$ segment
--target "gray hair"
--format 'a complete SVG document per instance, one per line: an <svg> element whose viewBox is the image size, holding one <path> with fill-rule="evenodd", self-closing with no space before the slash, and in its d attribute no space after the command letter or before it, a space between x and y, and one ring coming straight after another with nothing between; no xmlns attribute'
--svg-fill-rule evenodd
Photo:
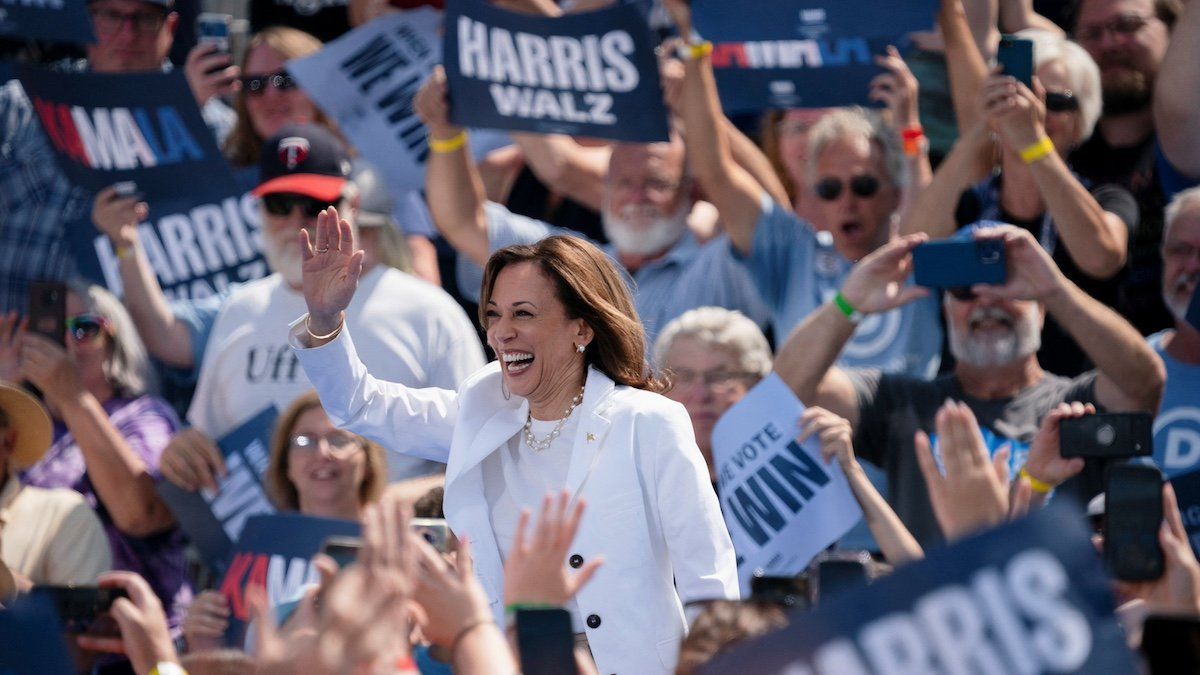
<svg viewBox="0 0 1200 675"><path fill-rule="evenodd" d="M80 279L72 279L67 282L67 287L80 298L89 312L100 316L107 320L112 331L112 355L104 364L104 375L117 397L134 398L149 393L157 393L158 381L144 344L138 334L132 319L119 300L111 293L102 287Z"/></svg>
<svg viewBox="0 0 1200 675"><path fill-rule="evenodd" d="M1164 240L1171 227L1183 208L1189 205L1196 204L1200 204L1200 186L1195 186L1177 193L1166 207L1164 214L1164 226L1162 236Z"/></svg>
<svg viewBox="0 0 1200 675"><path fill-rule="evenodd" d="M1034 44L1035 68L1039 69L1048 64L1058 62L1064 67L1069 86L1080 107L1081 128L1079 137L1074 142L1081 144L1090 138L1102 112L1101 78L1098 66L1085 49L1072 41L1039 29L1024 29L1015 34L1020 37L1032 40Z"/></svg>
<svg viewBox="0 0 1200 675"><path fill-rule="evenodd" d="M883 150L885 168L892 183L897 188L905 187L908 179L906 167L899 138L894 130L885 124L879 112L856 106L837 109L821 118L810 131L808 160L806 169L810 185L815 185L818 159L827 146L846 137L868 140Z"/></svg>
<svg viewBox="0 0 1200 675"><path fill-rule="evenodd" d="M653 355L656 366L661 368L670 349L680 337L690 337L711 345L729 350L735 355L741 369L748 374L761 378L772 370L772 356L770 347L764 335L755 323L740 312L719 307L700 307L686 312L668 323L656 338L653 348Z"/></svg>

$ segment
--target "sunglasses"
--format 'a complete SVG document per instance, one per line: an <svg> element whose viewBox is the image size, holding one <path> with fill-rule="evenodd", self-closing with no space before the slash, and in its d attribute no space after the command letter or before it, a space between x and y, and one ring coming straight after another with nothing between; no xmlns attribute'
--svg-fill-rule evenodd
<svg viewBox="0 0 1200 675"><path fill-rule="evenodd" d="M268 85L280 91L288 91L296 86L294 79L285 71L279 71L274 73L256 76L249 76L240 78L245 91L251 96L260 96L264 94Z"/></svg>
<svg viewBox="0 0 1200 675"><path fill-rule="evenodd" d="M83 314L67 318L66 325L67 331L75 343L83 343L94 339L102 333L110 333L110 325L104 317L92 314Z"/></svg>
<svg viewBox="0 0 1200 675"><path fill-rule="evenodd" d="M946 292L958 301L967 302L973 301L978 297L970 287L963 286L961 287L955 287L946 289Z"/></svg>
<svg viewBox="0 0 1200 675"><path fill-rule="evenodd" d="M1079 102L1071 90L1065 90L1060 92L1047 92L1045 98L1045 104L1047 111L1054 112L1074 112L1079 110L1080 106Z"/></svg>
<svg viewBox="0 0 1200 675"><path fill-rule="evenodd" d="M859 174L849 180L849 189L854 195L864 198L868 198L876 194L881 186L878 178L867 174ZM840 178L828 177L820 180L814 185L814 191L819 198L825 201L834 201L842 194L845 184Z"/></svg>
<svg viewBox="0 0 1200 675"><path fill-rule="evenodd" d="M324 202L301 194L265 194L261 199L263 206L269 214L276 216L289 216L297 206L307 218L316 218L322 210L336 205L336 203Z"/></svg>

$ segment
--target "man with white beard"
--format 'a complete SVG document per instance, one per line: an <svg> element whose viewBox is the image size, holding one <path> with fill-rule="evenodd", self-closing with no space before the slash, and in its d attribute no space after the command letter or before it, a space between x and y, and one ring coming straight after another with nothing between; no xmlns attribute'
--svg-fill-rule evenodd
<svg viewBox="0 0 1200 675"><path fill-rule="evenodd" d="M1094 404L1100 412L1156 411L1166 378L1162 361L1127 321L1069 281L1027 230L1008 225L979 229L973 236L1003 240L1008 264L1008 282L1002 286L978 286L946 293L944 312L956 365L953 371L930 380L870 369L842 369L834 366L856 323L832 300L807 317L778 352L775 370L806 405L825 407L854 424L856 452L887 471L891 503L905 524L924 545L942 538L929 501L913 444L917 430L930 435L937 455L935 415L949 398L966 403L978 420L983 441L992 455L1007 447L1010 476L1023 475L1042 496L1079 472L1078 464L1029 455L1029 445L1046 416L1063 403ZM889 242L855 265L843 284L839 296L863 314L889 311L927 295L929 290L905 284L912 269L912 251L926 235L910 235ZM1067 379L1042 370L1036 357L1042 324L1047 312L1063 326L1098 369ZM1100 489L1098 467L1086 467L1082 476L1056 491L1060 499L1067 493L1085 500Z"/></svg>
<svg viewBox="0 0 1200 675"><path fill-rule="evenodd" d="M352 224L358 201L357 187L350 179L351 165L343 143L322 126L287 126L264 144L260 162L261 182L253 193L260 198L264 255L274 274L235 288L221 306L203 348L198 384L187 417L193 427L177 434L162 456L163 473L174 483L195 488L211 485L213 468L221 466L214 442L272 404L280 411L311 386L288 344L288 322L305 312L301 290L300 229L314 231L318 213L331 207ZM353 235L364 251L362 277L346 320L356 336L362 361L385 378L411 386L456 389L463 378L484 365L479 340L469 319L453 299L441 289L381 262L380 234L364 226ZM392 481L441 471L437 464L390 453L389 474Z"/></svg>
<svg viewBox="0 0 1200 675"><path fill-rule="evenodd" d="M1148 341L1165 362L1168 377L1161 408L1154 429L1154 462L1171 478L1200 470L1200 374L1200 328L1188 322L1186 316L1189 305L1200 281L1200 187L1194 187L1177 194L1166 209L1162 248L1164 265L1161 286L1164 303L1174 317L1174 328L1149 336ZM1182 507L1191 506L1181 502Z"/></svg>
<svg viewBox="0 0 1200 675"><path fill-rule="evenodd" d="M647 346L667 323L688 310L704 306L718 306L742 312L763 328L769 317L747 272L733 259L728 239L722 235L701 244L688 229L695 202L691 178L685 174L685 147L677 135L670 142L645 144L622 143L614 146L605 179L602 215L603 229L611 244L602 248L628 272L638 314L647 332ZM430 131L430 154L427 161L426 194L433 222L454 248L474 265L483 266L492 252L509 245L533 243L551 234L579 234L509 212L505 207L486 200L483 185L467 149L465 130L449 122L445 78L440 70L428 79L416 96L414 107ZM461 270L459 287L465 290L479 287L478 270Z"/></svg>

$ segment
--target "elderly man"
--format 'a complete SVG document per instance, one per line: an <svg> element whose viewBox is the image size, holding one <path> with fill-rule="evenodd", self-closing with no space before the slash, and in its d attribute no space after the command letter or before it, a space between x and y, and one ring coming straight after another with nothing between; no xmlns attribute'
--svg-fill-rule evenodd
<svg viewBox="0 0 1200 675"><path fill-rule="evenodd" d="M916 430L935 433L935 413L947 398L962 400L973 410L992 454L1007 446L1013 476L1022 468L1036 491L1044 494L1071 474L1059 465L1024 467L1029 445L1042 418L1062 402L1094 403L1101 411L1156 411L1165 380L1163 363L1130 324L1068 280L1028 231L1008 225L977 231L976 238L996 238L1004 243L1008 264L1008 282L1003 286L981 286L947 295L944 309L951 349L957 361L953 372L933 379L833 367L854 331L853 316L889 311L928 295L927 289L905 285L912 268L911 250L926 238L919 233L892 241L858 263L847 277L838 296L807 317L777 354L776 371L807 405L824 407L850 420L856 431L854 448L887 471L893 507L922 544L941 539L913 449ZM1047 313L1065 327L1098 369L1070 379L1044 372L1036 359L1042 323ZM1087 497L1099 490L1093 466L1076 486Z"/></svg>
<svg viewBox="0 0 1200 675"><path fill-rule="evenodd" d="M26 288L29 281L66 278L75 268L66 243L64 226L85 216L90 205L89 194L71 184L59 169L49 143L18 80L12 80L0 86L0 209L4 214L4 226L0 228L0 313L24 309ZM172 11L174 0L88 0L97 42L86 46L87 60L70 64L70 68L101 73L151 72L170 66L167 60L179 16ZM233 112L213 95L229 89L239 73L226 56L211 54L211 46L199 46L190 53L186 70L190 86L212 131L220 138L233 126Z"/></svg>
<svg viewBox="0 0 1200 675"><path fill-rule="evenodd" d="M94 583L99 574L111 568L111 554L107 538L97 516L79 493L68 489L44 489L21 485L17 473L38 462L49 447L53 437L51 420L39 403L19 388L0 381L0 559L11 575L11 581L5 576L0 585L11 585L0 590L0 604L13 592L23 592L35 584L69 585Z"/></svg>
<svg viewBox="0 0 1200 675"><path fill-rule="evenodd" d="M612 243L604 249L629 273L635 285L635 304L650 341L668 322L688 310L706 305L739 310L763 326L767 315L749 279L730 257L727 239L720 236L701 245L688 229L694 206L690 181L685 172L684 144L675 138L667 143L617 145L612 153L604 186L603 228ZM531 243L551 234L578 234L508 212L503 206L485 201L483 186L465 148L465 131L449 122L445 77L439 68L416 96L415 108L431 132L431 153L427 163L426 192L434 223L460 254L481 267L492 252L509 245Z"/></svg>
<svg viewBox="0 0 1200 675"><path fill-rule="evenodd" d="M272 403L280 411L311 386L287 344L287 322L304 312L301 284L300 229L314 229L318 213L332 207L353 224L359 193L350 178L351 166L344 144L322 126L287 126L265 143L260 164L262 181L253 193L260 198L264 254L273 274L234 289L220 307L206 339L200 331L175 318L166 307L132 225L128 222L108 232L124 245L131 246L149 295L160 301L158 316L180 343L176 356L190 364L195 357L191 345L198 341L204 348L198 383L187 418L194 427L177 434L163 456L162 469L165 476L179 485L195 488L212 484L212 470L222 464L213 443ZM355 237L364 250L363 273L347 319L358 340L363 361L385 377L417 387L457 388L462 379L485 364L475 330L461 308L439 288L389 266L382 233L355 227ZM438 465L406 457L390 456L389 473L392 481L437 472Z"/></svg>

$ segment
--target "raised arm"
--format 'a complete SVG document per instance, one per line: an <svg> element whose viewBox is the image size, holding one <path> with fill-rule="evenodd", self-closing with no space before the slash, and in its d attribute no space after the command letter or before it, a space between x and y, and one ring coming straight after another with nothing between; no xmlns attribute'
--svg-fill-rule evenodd
<svg viewBox="0 0 1200 675"><path fill-rule="evenodd" d="M418 92L414 101L414 108L429 130L430 151L426 166L426 196L433 222L454 248L480 266L485 264L489 255L488 239L484 206L486 199L483 184L471 158L464 128L453 125L449 120L448 87L443 68L437 66Z"/></svg>
<svg viewBox="0 0 1200 675"><path fill-rule="evenodd" d="M1163 154L1180 172L1192 177L1200 177L1200 145L1196 141L1200 128L1200 28L1200 3L1193 0L1185 4L1182 14L1178 17L1170 38L1170 42L1156 80L1153 102L1154 108L1155 128Z"/></svg>
<svg viewBox="0 0 1200 675"><path fill-rule="evenodd" d="M873 78L869 86L869 99L885 104L888 110L887 121L898 138L903 139L905 173L908 179L903 190L899 212L901 219L912 209L916 198L931 183L932 171L928 154L928 144L924 138L919 116L919 86L917 80L894 46L888 45L886 54L875 56L875 63L887 71Z"/></svg>
<svg viewBox="0 0 1200 675"><path fill-rule="evenodd" d="M983 121L960 135L949 153L940 165L927 186L915 195L911 206L902 216L900 223L900 234L923 232L933 239L945 238L953 235L958 226L955 217L955 209L963 192L987 176L979 170L984 164L984 157L991 157L992 151L989 129Z"/></svg>
<svg viewBox="0 0 1200 675"><path fill-rule="evenodd" d="M184 322L178 320L171 310L159 284L155 273L139 243L136 225L148 216L148 205L134 197L120 197L112 186L97 192L92 211L92 220L97 229L108 236L118 259L118 266L124 291L123 301L133 319L139 334L151 355L168 366L187 369L194 366L190 332Z"/></svg>
<svg viewBox="0 0 1200 675"><path fill-rule="evenodd" d="M557 134L512 133L511 137L520 149L527 163L539 180L552 190L597 211L602 210L604 198L604 187L611 150L610 146L594 147L583 146L569 136Z"/></svg>
<svg viewBox="0 0 1200 675"><path fill-rule="evenodd" d="M1010 226L981 229L976 235L979 239L994 238L1004 241L1009 270L1008 281L1004 286L976 285L974 289L978 295L999 299L1027 299L1041 302L1055 321L1065 329L1099 370L1095 386L1097 402L1108 411L1157 411L1165 383L1165 366L1143 337L1124 319L1111 309L1088 295L1063 275L1050 257L1027 230Z"/></svg>
<svg viewBox="0 0 1200 675"><path fill-rule="evenodd" d="M975 39L962 0L942 0L938 19L944 41L947 72L951 88L952 100L959 130L970 129L982 119L982 110L979 105L981 91L988 72L987 59Z"/></svg>

